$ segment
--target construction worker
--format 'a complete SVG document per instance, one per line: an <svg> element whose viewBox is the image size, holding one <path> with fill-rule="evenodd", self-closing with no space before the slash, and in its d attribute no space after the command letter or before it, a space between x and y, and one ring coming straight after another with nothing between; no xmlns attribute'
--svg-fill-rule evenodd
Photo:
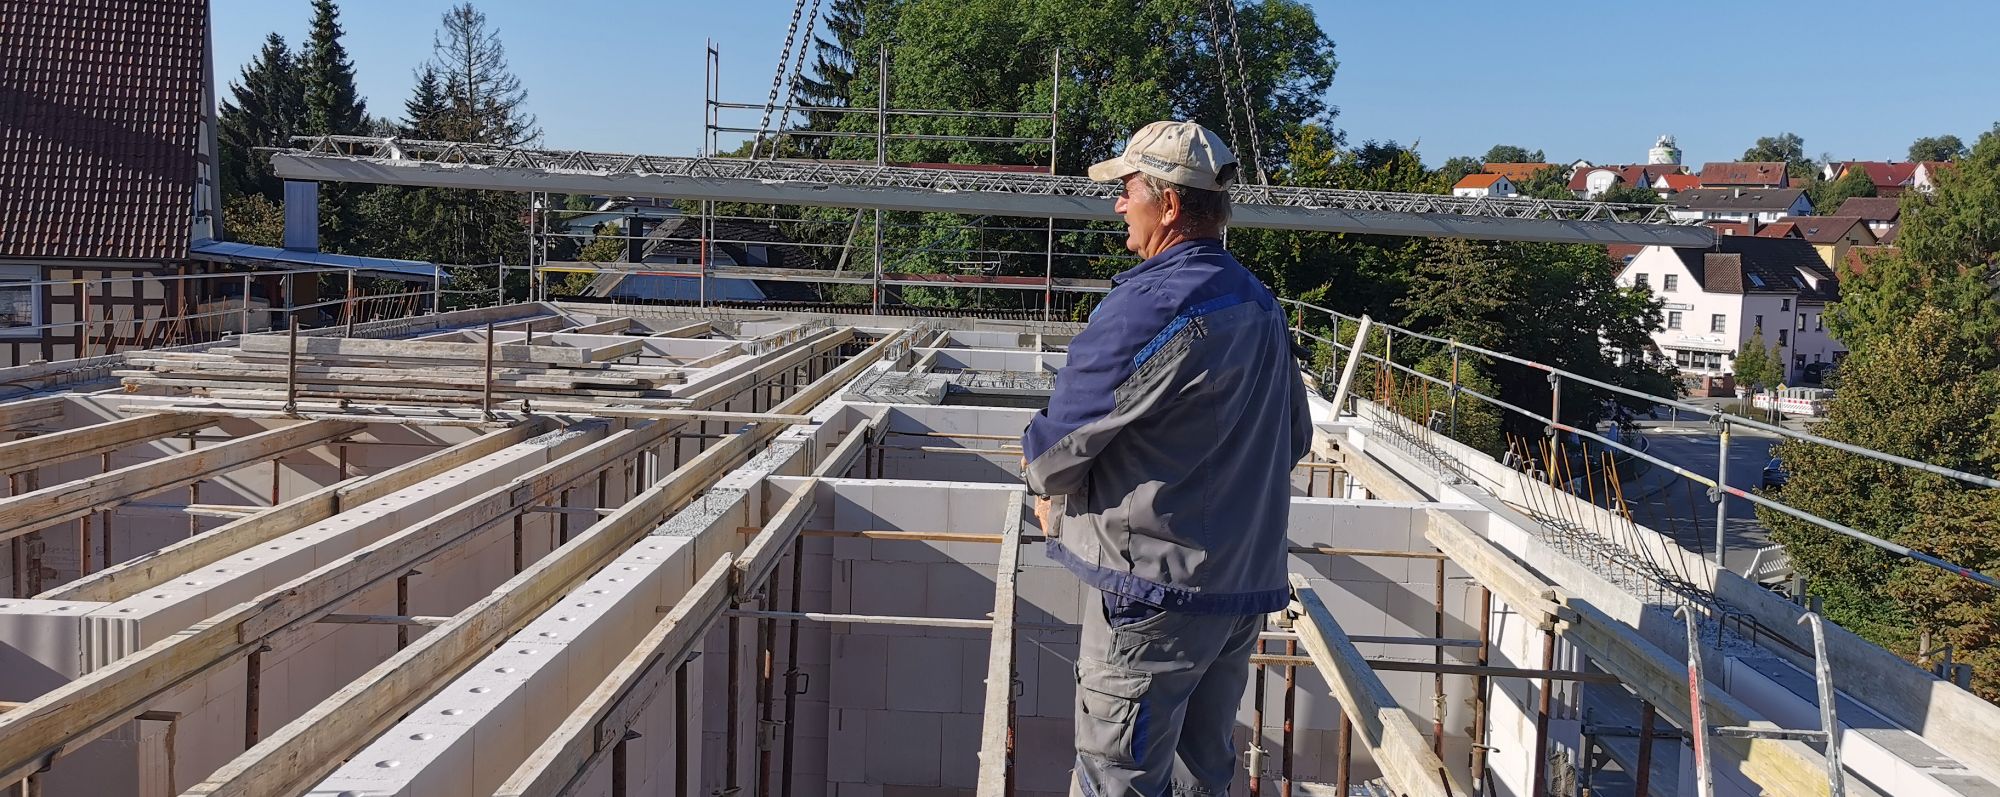
<svg viewBox="0 0 2000 797"><path fill-rule="evenodd" d="M1049 555L1102 594L1085 613L1078 659L1073 794L1100 797L1226 794L1237 767L1233 731L1263 615L1287 606L1289 472L1308 450L1311 434L1306 396L1283 312L1268 289L1226 250L1220 240L1229 217L1228 186L1238 173L1236 158L1217 135L1193 122L1150 123L1132 137L1120 156L1090 167L1091 179L1125 185L1115 207L1129 225L1126 247L1145 260L1113 278L1113 287L1072 342L1048 408L1034 417L1023 435L1024 481L1035 495Z"/></svg>

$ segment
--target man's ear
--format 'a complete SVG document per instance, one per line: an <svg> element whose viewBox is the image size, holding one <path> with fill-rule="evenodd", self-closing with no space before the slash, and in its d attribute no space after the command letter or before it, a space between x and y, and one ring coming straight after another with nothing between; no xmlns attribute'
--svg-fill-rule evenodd
<svg viewBox="0 0 2000 797"><path fill-rule="evenodd" d="M1175 228L1178 223L1182 208L1180 195L1174 191L1169 190L1160 192L1158 199L1161 210L1161 222L1162 226L1170 229Z"/></svg>

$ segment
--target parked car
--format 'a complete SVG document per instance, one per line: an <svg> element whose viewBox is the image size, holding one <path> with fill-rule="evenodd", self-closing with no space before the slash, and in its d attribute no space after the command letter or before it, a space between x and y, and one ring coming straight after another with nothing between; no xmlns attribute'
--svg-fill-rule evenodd
<svg viewBox="0 0 2000 797"><path fill-rule="evenodd" d="M1762 476L1762 487L1767 490L1783 487L1788 481L1789 475L1779 457L1771 457L1763 469Z"/></svg>

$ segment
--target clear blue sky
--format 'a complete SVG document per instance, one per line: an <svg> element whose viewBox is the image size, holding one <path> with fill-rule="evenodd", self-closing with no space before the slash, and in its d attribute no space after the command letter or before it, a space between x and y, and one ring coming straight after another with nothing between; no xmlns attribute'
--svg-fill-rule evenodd
<svg viewBox="0 0 2000 797"><path fill-rule="evenodd" d="M1550 159L1640 163L1656 135L1674 133L1689 163L1734 159L1758 137L1790 130L1804 137L1808 152L1848 159L1901 159L1911 139L1954 132L1969 143L2000 117L2000 53L1989 37L2000 25L2000 4L1938 0L1906 5L1828 0L1779 8L1713 0L1644 3L1625 0L1545 0L1502 4L1479 0L1384 3L1367 0L1310 0L1343 62L1328 95L1351 139L1415 140L1431 165L1503 142L1544 149ZM722 49L725 98L758 103L766 97L792 5L784 0L598 0L557 4L542 0L487 0L477 3L497 28L552 148L691 155L700 145L703 43L713 37ZM347 0L341 4L348 46L372 114L398 117L448 0ZM214 0L217 78L226 88L272 30L297 45L310 17L308 0ZM754 112L735 124L756 127Z"/></svg>

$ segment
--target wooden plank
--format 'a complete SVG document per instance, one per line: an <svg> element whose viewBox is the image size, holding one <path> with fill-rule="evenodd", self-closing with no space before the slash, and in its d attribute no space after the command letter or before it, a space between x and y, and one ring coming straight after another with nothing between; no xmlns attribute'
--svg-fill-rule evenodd
<svg viewBox="0 0 2000 797"><path fill-rule="evenodd" d="M707 629L720 617L731 593L735 575L741 572L741 560L724 553L598 685L524 761L495 793L495 797L553 797L575 793L609 754L638 716L647 708L673 673L694 651Z"/></svg>
<svg viewBox="0 0 2000 797"><path fill-rule="evenodd" d="M747 544L738 559L731 588L738 603L749 600L791 547L816 505L818 479L808 479L772 514L763 527Z"/></svg>
<svg viewBox="0 0 2000 797"><path fill-rule="evenodd" d="M126 501L189 484L232 469L268 459L362 429L359 424L324 421L309 421L240 438L215 446L177 454L7 498L0 500L0 540L9 539L41 528L85 516Z"/></svg>
<svg viewBox="0 0 2000 797"><path fill-rule="evenodd" d="M617 317L597 322L568 328L558 332L577 334L615 334L624 332L633 326L634 320L629 317Z"/></svg>
<svg viewBox="0 0 2000 797"><path fill-rule="evenodd" d="M659 443L665 430L658 423L618 431L434 515L404 531L379 540L344 557L349 566L322 572L309 579L293 583L267 603L266 611L244 624L242 634L247 638L262 638L313 617L377 584L394 579L448 547L472 537L538 505L558 501L560 491ZM590 424L602 430L604 421Z"/></svg>
<svg viewBox="0 0 2000 797"><path fill-rule="evenodd" d="M150 554L114 566L44 594L47 599L113 601L124 599L214 562L278 538L344 511L373 501L546 432L556 424L545 418L498 430L367 477L359 477L315 490L274 507L168 546Z"/></svg>
<svg viewBox="0 0 2000 797"><path fill-rule="evenodd" d="M51 690L18 709L0 715L0 785L12 784L45 767L61 751L74 749L121 726L146 710L147 706L189 684L200 675L248 653L252 647L237 640L236 624L256 610L254 604L245 603L164 639L92 673Z"/></svg>
<svg viewBox="0 0 2000 797"><path fill-rule="evenodd" d="M1576 615L1563 605L1569 596L1530 570L1526 566L1445 511L1427 510L1426 538L1452 561L1477 574L1475 578L1502 598L1506 604L1543 629Z"/></svg>
<svg viewBox="0 0 2000 797"><path fill-rule="evenodd" d="M245 752L186 794L237 797L291 793L311 786L424 700L445 682L471 666L490 644L519 628L720 477L785 427L761 423L708 448L651 487L436 630L424 636ZM898 329L772 409L775 414L799 414L811 409L893 349L906 333Z"/></svg>
<svg viewBox="0 0 2000 797"><path fill-rule="evenodd" d="M469 607L272 734L183 794L246 797L296 793L321 779L448 681L475 663L487 650L569 592L735 465L747 459L759 438L783 427L761 427L710 447L679 469Z"/></svg>
<svg viewBox="0 0 2000 797"><path fill-rule="evenodd" d="M149 414L75 428L0 444L0 473L13 473L113 451L134 445L206 427L213 423L213 417L163 414Z"/></svg>
<svg viewBox="0 0 2000 797"><path fill-rule="evenodd" d="M386 357L463 362L482 362L488 347L483 343L460 343L437 341L414 341L361 338L301 337L297 338L297 351L300 356L345 356ZM580 366L592 363L589 350L563 346L528 345L500 343L493 346L494 362L522 362ZM239 347L246 352L286 354L290 344L287 335L254 334L237 337Z"/></svg>
<svg viewBox="0 0 2000 797"><path fill-rule="evenodd" d="M64 396L21 400L0 404L0 429L12 430L33 423L59 419L68 401Z"/></svg>
<svg viewBox="0 0 2000 797"><path fill-rule="evenodd" d="M1395 792L1408 797L1447 797L1472 794L1455 771L1444 766L1404 711L1346 636L1304 574L1292 573L1290 577L1296 599L1304 612L1295 627L1300 640L1355 729L1357 738L1365 745Z"/></svg>
<svg viewBox="0 0 2000 797"><path fill-rule="evenodd" d="M712 322L700 321L670 328L653 333L650 337L677 338L697 338L711 333L714 328Z"/></svg>
<svg viewBox="0 0 2000 797"><path fill-rule="evenodd" d="M995 573L995 596L984 697L984 706L976 797L1005 797L1013 761L1012 748L1014 703L1013 694L1016 585L1018 581L1022 515L1025 493L1015 490L1005 502L1005 513L1002 518L1002 541Z"/></svg>

